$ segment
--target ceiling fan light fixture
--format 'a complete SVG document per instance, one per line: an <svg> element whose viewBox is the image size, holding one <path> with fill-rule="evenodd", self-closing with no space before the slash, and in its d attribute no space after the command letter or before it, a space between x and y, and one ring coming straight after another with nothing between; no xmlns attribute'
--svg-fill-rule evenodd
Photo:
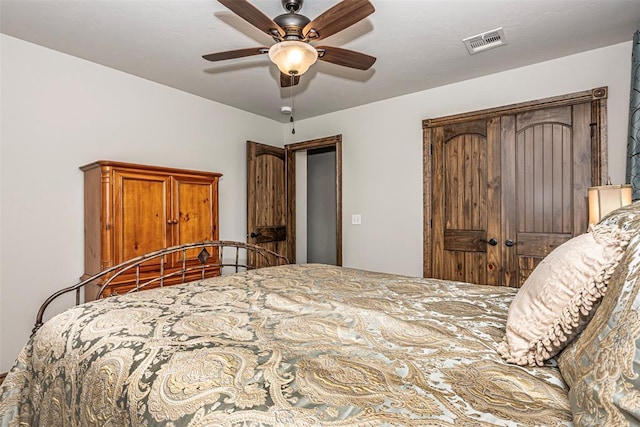
<svg viewBox="0 0 640 427"><path fill-rule="evenodd" d="M279 69L283 73L287 75L302 75L315 63L318 57L318 53L314 47L307 43L301 41L291 40L277 43L269 49L269 58Z"/></svg>

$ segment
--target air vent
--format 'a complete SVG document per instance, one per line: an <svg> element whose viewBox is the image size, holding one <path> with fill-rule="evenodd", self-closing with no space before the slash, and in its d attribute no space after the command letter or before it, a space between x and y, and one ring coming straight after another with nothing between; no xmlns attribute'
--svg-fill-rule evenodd
<svg viewBox="0 0 640 427"><path fill-rule="evenodd" d="M502 27L463 39L465 45L470 54L475 54L480 52L507 44L506 36Z"/></svg>

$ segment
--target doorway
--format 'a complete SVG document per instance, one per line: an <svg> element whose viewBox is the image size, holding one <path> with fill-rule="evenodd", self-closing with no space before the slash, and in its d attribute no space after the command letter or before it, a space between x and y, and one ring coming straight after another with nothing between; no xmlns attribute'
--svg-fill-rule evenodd
<svg viewBox="0 0 640 427"><path fill-rule="evenodd" d="M342 266L342 139L340 135L294 143L281 148L247 140L247 242L261 246L285 256L291 263L302 262L320 262ZM312 216L316 213L318 202L328 206L323 206L325 224L308 226L307 211L313 211ZM321 182L313 180L311 192L307 188L307 156L312 158L312 175L330 176L330 180ZM311 259L308 259L307 228L320 229L322 239L312 237L314 247ZM328 196L324 194L324 202L312 201L311 208L307 207L307 194L323 192L332 189ZM326 172L326 165L317 171L317 163L328 163L333 166L333 174ZM335 248L335 253L322 248L323 254L319 258L315 252L319 246ZM296 179L297 173L305 173L305 180ZM303 249L307 251L301 256L297 249ZM328 197L333 199L331 205L326 201ZM312 231L314 236L321 235L316 231ZM305 212L297 215L298 210ZM301 225L300 232L296 224ZM314 190L317 185L321 190Z"/></svg>
<svg viewBox="0 0 640 427"><path fill-rule="evenodd" d="M336 230L336 150L334 145L310 150L301 150L296 152L296 215L297 219L296 240L296 259L298 263L320 263L332 265L336 265L337 259Z"/></svg>
<svg viewBox="0 0 640 427"><path fill-rule="evenodd" d="M287 155L287 205L288 209L287 226L288 232L287 239L296 263L321 263L342 266L342 139L340 135L329 137L285 145Z"/></svg>

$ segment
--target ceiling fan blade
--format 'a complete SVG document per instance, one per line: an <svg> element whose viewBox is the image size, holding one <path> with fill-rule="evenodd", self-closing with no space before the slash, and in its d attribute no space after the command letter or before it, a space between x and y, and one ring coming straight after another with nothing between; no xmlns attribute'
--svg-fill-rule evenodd
<svg viewBox="0 0 640 427"><path fill-rule="evenodd" d="M317 49L319 53L318 59L339 65L362 70L368 70L376 61L375 57L351 50L328 46L318 46Z"/></svg>
<svg viewBox="0 0 640 427"><path fill-rule="evenodd" d="M238 58L268 53L269 48L265 47L258 47L254 48L251 48L228 51L209 54L201 56L205 59L209 61L218 61Z"/></svg>
<svg viewBox="0 0 640 427"><path fill-rule="evenodd" d="M344 0L327 10L304 27L303 34L313 40L319 40L330 36L354 24L363 19L375 11L374 7L369 0Z"/></svg>
<svg viewBox="0 0 640 427"><path fill-rule="evenodd" d="M285 35L285 31L270 18L246 0L217 0L222 4L237 15L254 26L270 36L279 36L279 39Z"/></svg>
<svg viewBox="0 0 640 427"><path fill-rule="evenodd" d="M280 86L284 88L285 87L289 87L294 86L298 84L300 79L300 76L293 76L293 82L292 80L292 76L282 73L280 73Z"/></svg>

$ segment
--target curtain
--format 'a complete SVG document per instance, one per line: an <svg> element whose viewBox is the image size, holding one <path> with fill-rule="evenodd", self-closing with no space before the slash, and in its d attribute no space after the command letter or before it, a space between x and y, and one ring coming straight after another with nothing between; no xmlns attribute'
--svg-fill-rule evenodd
<svg viewBox="0 0 640 427"><path fill-rule="evenodd" d="M629 118L629 126L627 150L626 182L632 185L633 192L632 197L634 201L640 199L640 31L636 31L634 35L632 49L631 88Z"/></svg>

